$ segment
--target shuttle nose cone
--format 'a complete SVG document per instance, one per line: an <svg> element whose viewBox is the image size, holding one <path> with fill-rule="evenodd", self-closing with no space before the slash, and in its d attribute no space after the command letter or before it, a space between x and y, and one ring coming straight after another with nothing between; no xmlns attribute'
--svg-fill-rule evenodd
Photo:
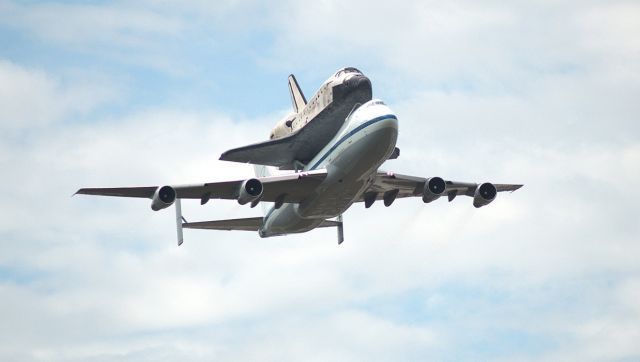
<svg viewBox="0 0 640 362"><path fill-rule="evenodd" d="M365 76L361 74L355 74L338 85L333 88L334 101L363 104L372 99L372 89L370 80Z"/></svg>
<svg viewBox="0 0 640 362"><path fill-rule="evenodd" d="M361 92L368 95L368 99L371 99L372 95L372 87L369 78L361 74L356 74L344 82L345 87L347 92Z"/></svg>

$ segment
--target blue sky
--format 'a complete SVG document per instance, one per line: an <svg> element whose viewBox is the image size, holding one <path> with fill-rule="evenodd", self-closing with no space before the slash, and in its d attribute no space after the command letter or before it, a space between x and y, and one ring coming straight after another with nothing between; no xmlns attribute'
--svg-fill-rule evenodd
<svg viewBox="0 0 640 362"><path fill-rule="evenodd" d="M501 2L490 1L414 2L326 1L308 3L239 1L214 3L197 1L79 2L0 1L0 164L4 194L0 211L0 359L25 361L182 360L499 360L623 361L640 359L640 239L637 184L640 177L639 103L640 79L640 5L630 1ZM327 77L342 66L356 66L372 79L374 96L384 99L399 117L401 157L384 165L385 170L457 180L525 183L525 188L476 211L467 197L425 205L419 200L399 200L390 208L356 205L345 214L346 243L337 247L334 229L268 239L249 233L186 231L184 246L176 247L172 209L152 213L146 200L70 197L79 187L185 183L243 178L252 175L252 167L217 161L226 149L265 139L273 125L291 109L285 77L294 72L308 98ZM206 204L184 203L185 217L195 220L257 216L259 210L221 201Z"/></svg>

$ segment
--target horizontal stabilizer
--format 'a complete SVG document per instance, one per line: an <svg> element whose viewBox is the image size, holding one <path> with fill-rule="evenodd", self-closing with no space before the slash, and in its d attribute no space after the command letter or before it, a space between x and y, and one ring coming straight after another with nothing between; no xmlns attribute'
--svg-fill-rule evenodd
<svg viewBox="0 0 640 362"><path fill-rule="evenodd" d="M337 227L341 225L342 223L338 221L330 220L325 220L318 226L319 228L326 227Z"/></svg>
<svg viewBox="0 0 640 362"><path fill-rule="evenodd" d="M185 223L182 224L183 228L198 229L221 230L234 230L257 231L261 228L263 221L263 217L255 217L253 218L248 218L208 221Z"/></svg>
<svg viewBox="0 0 640 362"><path fill-rule="evenodd" d="M252 218L246 218L208 221L184 223L182 225L183 228L196 229L221 230L230 230L257 231L262 227L263 221L263 217L254 217ZM341 222L330 220L325 220L317 227L335 227L341 225Z"/></svg>

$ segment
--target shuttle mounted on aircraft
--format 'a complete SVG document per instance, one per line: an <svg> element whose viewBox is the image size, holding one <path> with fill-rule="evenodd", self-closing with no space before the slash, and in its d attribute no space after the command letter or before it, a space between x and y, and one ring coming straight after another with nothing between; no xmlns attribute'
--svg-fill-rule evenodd
<svg viewBox="0 0 640 362"><path fill-rule="evenodd" d="M294 112L286 116L272 130L268 141L228 150L221 155L221 160L273 166L283 170L296 169L310 162L332 138L344 124L347 116L359 106L372 99L372 89L370 80L356 68L348 67L339 70L321 85L321 86L308 103L293 74L289 76L288 83Z"/></svg>
<svg viewBox="0 0 640 362"><path fill-rule="evenodd" d="M281 120L271 132L269 140L224 152L219 159L254 164L256 177L242 180L162 186L102 188L81 188L76 194L145 198L151 199L151 208L156 211L175 205L179 246L183 240L183 229L242 230L258 232L261 237L267 237L306 232L319 227L337 227L339 244L344 240L342 214L355 203L362 202L367 209L378 200L388 207L398 198L419 197L427 204L445 196L450 201L459 196L469 196L477 209L495 201L498 192L514 191L523 186L518 184L471 183L446 180L438 176L418 177L380 171L380 167L387 159L398 157L399 151L396 145L399 126L398 117L382 100L372 99L371 84L368 78L355 68L344 68L337 72L323 84L308 103L292 74L289 78L289 86L294 112ZM187 222L182 215L181 199L197 199L203 206L211 199L229 199L254 207L261 203L268 203L269 207L263 216L239 219Z"/></svg>

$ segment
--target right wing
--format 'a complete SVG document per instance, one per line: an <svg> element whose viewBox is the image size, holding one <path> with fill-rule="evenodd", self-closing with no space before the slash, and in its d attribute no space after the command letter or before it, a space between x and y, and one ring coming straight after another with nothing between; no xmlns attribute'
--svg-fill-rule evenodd
<svg viewBox="0 0 640 362"><path fill-rule="evenodd" d="M262 183L263 191L260 201L295 203L300 202L315 191L317 187L327 176L326 170L315 170L307 172L292 173L287 175L262 177L256 178ZM204 203L210 199L238 199L240 188L245 180L228 181L185 185L171 185L176 193L176 197L180 199L199 199ZM144 198L152 199L156 191L161 186L151 186L147 187L92 188L80 188L75 194Z"/></svg>
<svg viewBox="0 0 640 362"><path fill-rule="evenodd" d="M372 183L367 189L358 201L365 201L369 195L374 200L380 200L384 198L385 193L390 192L396 193L393 198L418 197L423 196L424 188L428 178L397 174L390 172L378 172L374 178ZM451 201L457 196L463 195L473 197L480 184L447 180L445 183L445 188L442 193L445 196ZM496 187L496 192L515 191L519 189L524 185L518 184L491 184Z"/></svg>

